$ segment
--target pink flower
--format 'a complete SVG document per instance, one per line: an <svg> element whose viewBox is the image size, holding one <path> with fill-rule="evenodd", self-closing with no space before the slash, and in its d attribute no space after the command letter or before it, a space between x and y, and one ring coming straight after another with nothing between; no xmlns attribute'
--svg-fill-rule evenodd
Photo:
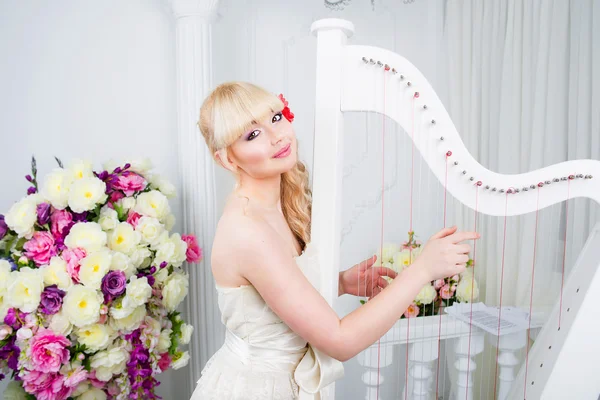
<svg viewBox="0 0 600 400"><path fill-rule="evenodd" d="M128 215L127 222L135 228L137 227L138 222L141 217L141 215L134 211L130 210Z"/></svg>
<svg viewBox="0 0 600 400"><path fill-rule="evenodd" d="M24 370L19 375L23 382L23 386L26 392L35 395L36 399L41 400L66 400L74 390L64 386L64 376L56 373L45 373L38 371L30 371Z"/></svg>
<svg viewBox="0 0 600 400"><path fill-rule="evenodd" d="M452 275L451 280L452 280L456 282L458 282L460 278L458 274L453 276Z"/></svg>
<svg viewBox="0 0 600 400"><path fill-rule="evenodd" d="M171 357L170 357L168 352L164 352L166 353L161 354L161 357L158 362L158 365L162 372L166 371L169 367L171 363Z"/></svg>
<svg viewBox="0 0 600 400"><path fill-rule="evenodd" d="M452 289L451 291L450 285L447 284L443 286L440 291L440 297L441 295L442 299L446 299L446 300L451 298L453 294Z"/></svg>
<svg viewBox="0 0 600 400"><path fill-rule="evenodd" d="M186 252L187 262L192 263L199 262L202 258L202 249L198 246L197 240L195 236L190 234L191 235L182 235L182 240L186 242L188 246Z"/></svg>
<svg viewBox="0 0 600 400"><path fill-rule="evenodd" d="M86 257L86 251L81 248L76 248L74 249L65 249L62 254L62 258L67 262L67 271L71 277L75 282L79 283L80 260Z"/></svg>
<svg viewBox="0 0 600 400"><path fill-rule="evenodd" d="M23 247L25 251L25 256L34 261L38 266L43 265L48 263L52 256L57 255L57 250L54 238L50 232L42 231L34 232L32 239L25 243Z"/></svg>
<svg viewBox="0 0 600 400"><path fill-rule="evenodd" d="M125 193L126 196L132 196L135 192L144 190L146 186L146 182L143 177L133 172L129 171L125 171L118 177L117 182L113 184L113 188L121 190Z"/></svg>
<svg viewBox="0 0 600 400"><path fill-rule="evenodd" d="M111 193L109 201L110 201L110 204L108 205L111 205L121 199L125 197L125 196L122 192L116 191L115 191Z"/></svg>
<svg viewBox="0 0 600 400"><path fill-rule="evenodd" d="M72 226L73 218L71 213L65 210L55 210L51 215L51 232L55 239L63 238L66 237Z"/></svg>
<svg viewBox="0 0 600 400"><path fill-rule="evenodd" d="M76 368L69 371L66 376L65 374L65 378L64 385L75 390L79 384L84 381L88 378L88 371L81 365Z"/></svg>
<svg viewBox="0 0 600 400"><path fill-rule="evenodd" d="M69 361L70 354L67 348L72 343L68 339L61 335L55 334L52 330L42 328L32 338L30 342L30 346L27 351L27 355L30 359L34 370L46 373L59 371L63 363Z"/></svg>
<svg viewBox="0 0 600 400"><path fill-rule="evenodd" d="M445 280L443 279L439 279L434 282L434 287L437 291L438 290L445 284Z"/></svg>
<svg viewBox="0 0 600 400"><path fill-rule="evenodd" d="M95 370L92 370L89 374L88 376L89 382L91 385L97 388L103 389L106 384L107 383L96 378L96 374Z"/></svg>
<svg viewBox="0 0 600 400"><path fill-rule="evenodd" d="M407 309L404 314L405 317L408 318L417 317L419 314L420 309L419 308L415 303L412 303Z"/></svg>

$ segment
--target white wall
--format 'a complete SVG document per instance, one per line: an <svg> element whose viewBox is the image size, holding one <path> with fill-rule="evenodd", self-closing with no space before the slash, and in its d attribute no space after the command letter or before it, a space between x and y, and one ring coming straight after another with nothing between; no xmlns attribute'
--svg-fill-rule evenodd
<svg viewBox="0 0 600 400"><path fill-rule="evenodd" d="M83 157L92 160L97 168L108 158L131 155L151 156L156 168L178 185L175 102L174 35L173 19L160 0L96 1L65 0L46 2L31 1L0 1L0 142L3 146L0 161L0 212L6 212L12 203L24 195L29 183L22 178L28 173L31 155L36 155L40 176L55 166L54 155L65 161L73 157ZM168 399L179 398L172 393L179 379L185 379L185 369L163 375L158 393ZM178 220L180 216L180 206L177 199L171 203ZM0 394L6 383L2 381Z"/></svg>

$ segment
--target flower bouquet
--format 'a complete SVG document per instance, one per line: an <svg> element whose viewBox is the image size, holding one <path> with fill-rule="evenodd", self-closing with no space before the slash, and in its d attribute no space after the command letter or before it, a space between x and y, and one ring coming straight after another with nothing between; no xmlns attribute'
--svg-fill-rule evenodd
<svg viewBox="0 0 600 400"><path fill-rule="evenodd" d="M467 303L478 298L479 292L478 285L473 275L473 260L469 259L466 270L460 274L450 277L433 281L423 287L412 303L401 317L401 319L435 315L439 313L442 307L450 307L454 302ZM415 239L415 234L411 230L408 234L408 240L400 245L392 243L387 243L382 246L381 253L377 258L375 265L382 266L392 269L399 274L406 268L410 268L422 251L422 244ZM389 283L392 279L388 277L384 277Z"/></svg>
<svg viewBox="0 0 600 400"><path fill-rule="evenodd" d="M119 166L111 162L99 172L93 171L90 162L75 160L66 167L56 158L59 166L46 175L38 191L36 160L32 157L32 174L25 177L32 184L25 197L13 205L5 216L0 215L0 379L10 372L12 380L4 398L35 399L155 399L158 374L170 368L177 369L186 365L190 355L178 347L189 342L194 327L183 322L176 309L188 293L188 277L182 266L184 262L199 262L203 255L194 236L170 233L175 221L167 200L175 195L174 186L159 175L150 173L150 164L146 161Z"/></svg>

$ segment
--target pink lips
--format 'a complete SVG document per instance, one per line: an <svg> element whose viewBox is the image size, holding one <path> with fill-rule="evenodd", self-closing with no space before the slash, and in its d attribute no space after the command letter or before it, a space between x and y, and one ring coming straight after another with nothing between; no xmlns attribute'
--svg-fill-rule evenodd
<svg viewBox="0 0 600 400"><path fill-rule="evenodd" d="M291 144L289 144L283 148L272 157L274 158L283 158L288 156L291 152Z"/></svg>

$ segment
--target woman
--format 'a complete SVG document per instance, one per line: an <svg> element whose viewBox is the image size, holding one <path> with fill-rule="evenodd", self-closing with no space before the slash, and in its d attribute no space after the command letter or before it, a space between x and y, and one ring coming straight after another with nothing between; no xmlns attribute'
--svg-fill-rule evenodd
<svg viewBox="0 0 600 400"><path fill-rule="evenodd" d="M199 127L216 162L236 175L237 185L227 202L218 224L212 251L212 272L216 282L223 322L227 327L225 343L206 365L191 399L321 399L320 390L343 375L343 363L374 343L390 329L408 307L424 285L433 280L458 274L465 269L470 246L459 242L480 237L474 232L457 232L455 227L442 230L430 238L414 265L398 275L390 269L373 266L376 256L340 273L339 294L349 294L369 296L371 300L341 320L307 277L318 268L310 239L311 196L305 166L297 159L297 142L291 123L293 116L282 99L250 83L234 82L218 86L207 98L201 107ZM382 276L394 278L390 285Z"/></svg>

